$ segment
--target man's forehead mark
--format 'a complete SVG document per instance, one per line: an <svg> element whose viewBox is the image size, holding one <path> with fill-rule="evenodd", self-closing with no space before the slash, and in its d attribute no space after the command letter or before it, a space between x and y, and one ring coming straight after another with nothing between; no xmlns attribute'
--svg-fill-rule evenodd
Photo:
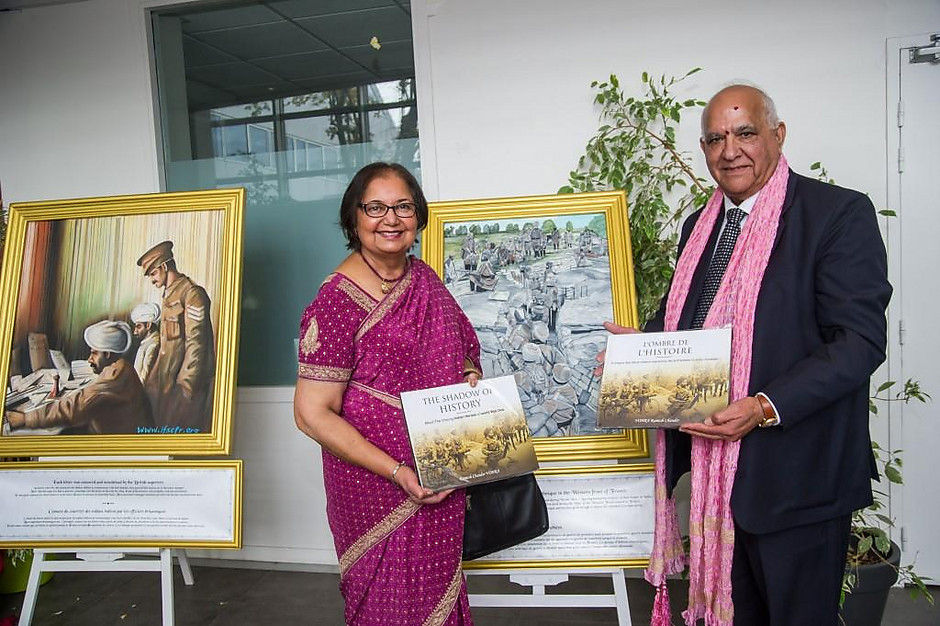
<svg viewBox="0 0 940 626"><path fill-rule="evenodd" d="M735 111L739 110L739 107L738 106L734 106L733 108Z"/></svg>

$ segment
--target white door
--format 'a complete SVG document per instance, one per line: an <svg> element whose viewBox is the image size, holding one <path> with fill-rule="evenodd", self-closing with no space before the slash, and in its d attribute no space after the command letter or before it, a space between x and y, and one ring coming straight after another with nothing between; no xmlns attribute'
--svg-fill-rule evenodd
<svg viewBox="0 0 940 626"><path fill-rule="evenodd" d="M940 27L935 34L889 40L887 48L888 94L888 187L889 207L897 210L898 218L888 220L888 241L892 277L896 290L891 310L891 379L901 381L911 378L920 381L922 388L934 397L927 405L916 401L892 407L890 414L891 449L903 449L904 486L892 489L891 513L896 519L900 531L894 538L901 541L906 564L915 559L918 574L940 580L940 541L936 538L940 516L940 363L940 195L936 189L940 173Z"/></svg>

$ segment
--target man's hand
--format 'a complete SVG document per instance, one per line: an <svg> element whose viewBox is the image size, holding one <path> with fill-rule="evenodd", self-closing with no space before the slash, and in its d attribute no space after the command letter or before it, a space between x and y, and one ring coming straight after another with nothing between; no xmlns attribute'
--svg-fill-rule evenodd
<svg viewBox="0 0 940 626"><path fill-rule="evenodd" d="M606 330L612 334L634 334L642 332L632 327L621 326L612 322L605 321L603 324ZM602 350L597 354L596 359L600 364L594 370L594 376L601 376L603 372L604 362L606 350Z"/></svg>
<svg viewBox="0 0 940 626"><path fill-rule="evenodd" d="M612 334L634 334L642 332L635 328L623 326L613 323L614 322L605 321L603 324L605 329Z"/></svg>
<svg viewBox="0 0 940 626"><path fill-rule="evenodd" d="M746 435L758 425L764 416L762 408L757 398L749 396L734 402L707 418L704 423L691 423L680 426L679 430L695 436L732 441L738 441Z"/></svg>

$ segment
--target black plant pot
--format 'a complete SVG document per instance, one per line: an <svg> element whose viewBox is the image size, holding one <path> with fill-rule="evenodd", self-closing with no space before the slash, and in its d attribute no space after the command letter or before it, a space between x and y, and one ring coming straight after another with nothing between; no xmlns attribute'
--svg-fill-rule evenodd
<svg viewBox="0 0 940 626"><path fill-rule="evenodd" d="M880 626L884 613L890 589L897 580L901 553L899 547L892 542L890 551L885 562L860 565L856 571L856 583L851 593L846 594L841 613L845 626Z"/></svg>

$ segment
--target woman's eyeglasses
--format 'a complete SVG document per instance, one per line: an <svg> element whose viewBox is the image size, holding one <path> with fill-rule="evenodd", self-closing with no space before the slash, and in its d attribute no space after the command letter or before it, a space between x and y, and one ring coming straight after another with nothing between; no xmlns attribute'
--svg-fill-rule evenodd
<svg viewBox="0 0 940 626"><path fill-rule="evenodd" d="M380 218L385 216L390 208L398 218L406 218L413 217L416 213L416 204L407 202L390 206L380 202L370 202L368 203L360 203L359 206L370 218Z"/></svg>

